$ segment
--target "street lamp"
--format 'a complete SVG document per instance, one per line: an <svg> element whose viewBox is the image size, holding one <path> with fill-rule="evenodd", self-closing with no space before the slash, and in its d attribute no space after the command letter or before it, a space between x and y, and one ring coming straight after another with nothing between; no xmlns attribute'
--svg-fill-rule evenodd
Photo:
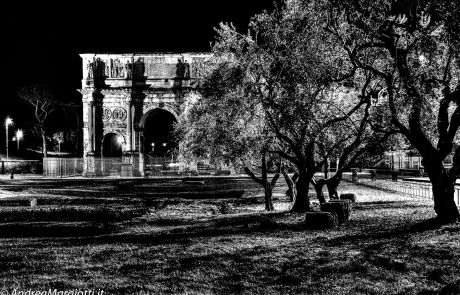
<svg viewBox="0 0 460 295"><path fill-rule="evenodd" d="M13 122L11 118L9 117L7 117L5 121L6 135L6 150L7 162L8 160L8 126L12 124Z"/></svg>
<svg viewBox="0 0 460 295"><path fill-rule="evenodd" d="M61 153L60 149L60 145L61 141L62 140L58 139L58 145L59 155Z"/></svg>
<svg viewBox="0 0 460 295"><path fill-rule="evenodd" d="M166 143L163 143L164 151L164 159L165 157L166 147Z"/></svg>
<svg viewBox="0 0 460 295"><path fill-rule="evenodd" d="M17 148L19 151L19 142L20 140L23 136L23 131L19 129L16 132L17 144Z"/></svg>

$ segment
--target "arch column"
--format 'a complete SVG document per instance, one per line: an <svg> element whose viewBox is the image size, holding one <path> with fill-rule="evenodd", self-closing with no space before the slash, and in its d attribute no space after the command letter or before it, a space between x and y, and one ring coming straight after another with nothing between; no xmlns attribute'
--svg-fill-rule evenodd
<svg viewBox="0 0 460 295"><path fill-rule="evenodd" d="M144 170L145 160L143 144L144 139L143 134L144 130L143 128L139 128L138 130L139 148L138 165L137 170L140 172L141 176L144 176L145 174Z"/></svg>
<svg viewBox="0 0 460 295"><path fill-rule="evenodd" d="M133 143L132 136L133 135L132 128L132 101L130 97L128 97L127 104L127 122L126 126L127 126L126 132L127 136L126 141L126 151L128 152L132 151L132 141Z"/></svg>
<svg viewBox="0 0 460 295"><path fill-rule="evenodd" d="M94 108L93 95L94 89L83 89L78 91L83 94L83 99L84 105L83 112L84 132L83 136L84 146L83 156L84 162L82 176L93 177L95 174L95 162L94 155L95 157L94 146L94 142L95 138L94 133L95 126L94 121L94 114L93 110Z"/></svg>
<svg viewBox="0 0 460 295"><path fill-rule="evenodd" d="M94 144L95 138L94 109L92 97L87 105L87 140L86 149L84 152L85 159L84 160L84 167L83 176L88 177L95 177L95 159Z"/></svg>

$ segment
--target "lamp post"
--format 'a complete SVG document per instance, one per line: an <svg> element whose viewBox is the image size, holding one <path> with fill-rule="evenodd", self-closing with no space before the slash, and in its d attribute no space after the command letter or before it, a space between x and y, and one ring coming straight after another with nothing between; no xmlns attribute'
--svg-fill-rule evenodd
<svg viewBox="0 0 460 295"><path fill-rule="evenodd" d="M20 130L17 130L16 134L17 142L17 149L19 150L20 143L19 142L22 137L23 137L23 133L22 130L18 129Z"/></svg>
<svg viewBox="0 0 460 295"><path fill-rule="evenodd" d="M11 118L7 117L5 121L6 135L6 150L7 162L8 160L8 126L12 124L13 122Z"/></svg>
<svg viewBox="0 0 460 295"><path fill-rule="evenodd" d="M163 143L164 151L164 159L165 157L166 147L166 143Z"/></svg>

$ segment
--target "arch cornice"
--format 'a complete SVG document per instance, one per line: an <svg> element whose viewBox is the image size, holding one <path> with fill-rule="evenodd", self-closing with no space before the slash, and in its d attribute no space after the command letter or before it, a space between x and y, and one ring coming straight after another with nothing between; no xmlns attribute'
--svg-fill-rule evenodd
<svg viewBox="0 0 460 295"><path fill-rule="evenodd" d="M94 91L96 89L92 88L85 88L81 89L77 89L77 91L83 95L87 95L85 96L91 95Z"/></svg>
<svg viewBox="0 0 460 295"><path fill-rule="evenodd" d="M101 89L101 93L105 95L129 96L131 95L132 91L131 89L125 89L121 88L123 89Z"/></svg>

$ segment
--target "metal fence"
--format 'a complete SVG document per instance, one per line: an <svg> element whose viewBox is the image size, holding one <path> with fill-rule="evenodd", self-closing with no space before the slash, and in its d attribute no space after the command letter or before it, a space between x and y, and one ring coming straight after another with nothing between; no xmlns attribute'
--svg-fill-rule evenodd
<svg viewBox="0 0 460 295"><path fill-rule="evenodd" d="M84 165L83 158L47 158L49 157L43 159L43 177L73 177L82 176L84 170L83 163Z"/></svg>
<svg viewBox="0 0 460 295"><path fill-rule="evenodd" d="M85 176L90 177L115 178L133 178L137 177L150 178L184 177L195 176L222 176L231 174L230 169L220 169L215 165L203 162L187 163L180 163L170 158L155 157L137 158L124 158L119 157L115 158L99 157L94 157L94 173L85 175L84 158L43 158L43 176L54 178L79 177Z"/></svg>
<svg viewBox="0 0 460 295"><path fill-rule="evenodd" d="M433 199L432 185L429 182L425 183L419 182L403 181L399 178L396 182L389 179L378 179L372 180L368 175L363 176L358 176L354 183L359 185L363 185L373 187L380 189L388 190L412 196L424 198L429 199ZM455 186L455 191L454 198L457 205L460 205L460 186ZM353 181L353 176L350 174L343 174L343 180Z"/></svg>

